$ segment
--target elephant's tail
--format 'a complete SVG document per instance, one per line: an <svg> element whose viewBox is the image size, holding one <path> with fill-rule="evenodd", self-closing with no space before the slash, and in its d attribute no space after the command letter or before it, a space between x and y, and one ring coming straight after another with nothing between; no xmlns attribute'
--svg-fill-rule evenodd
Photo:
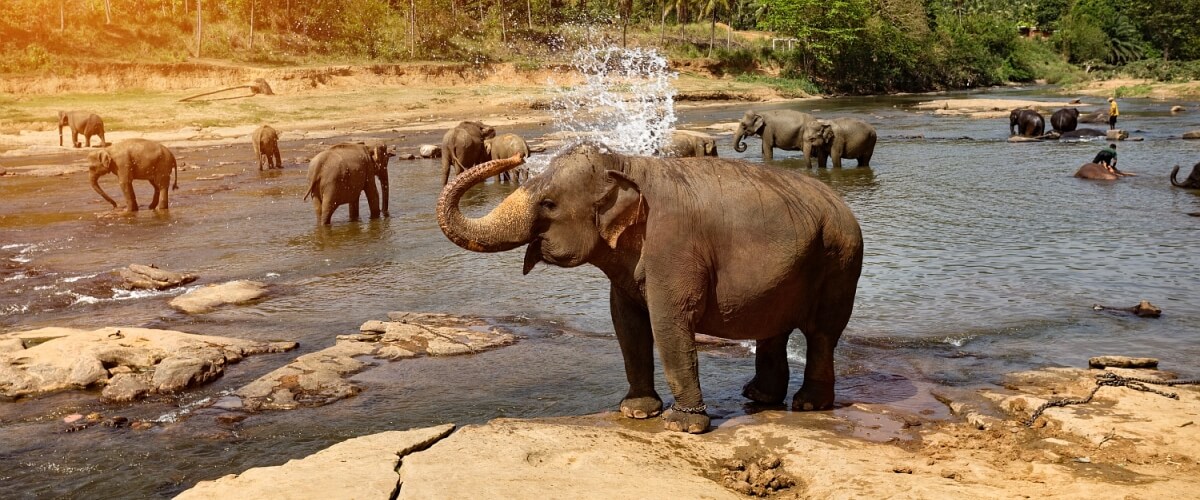
<svg viewBox="0 0 1200 500"><path fill-rule="evenodd" d="M174 174L174 178L172 190L179 190L178 181L178 163L176 159L172 156L171 161L172 159L172 166Z"/></svg>
<svg viewBox="0 0 1200 500"><path fill-rule="evenodd" d="M311 196L315 199L319 199L318 194L318 179L314 177L310 183L310 186L303 199L305 202Z"/></svg>
<svg viewBox="0 0 1200 500"><path fill-rule="evenodd" d="M1177 174L1180 169L1180 165L1175 165L1170 175L1170 181L1173 186L1180 187L1185 187L1184 185L1177 182L1176 177Z"/></svg>

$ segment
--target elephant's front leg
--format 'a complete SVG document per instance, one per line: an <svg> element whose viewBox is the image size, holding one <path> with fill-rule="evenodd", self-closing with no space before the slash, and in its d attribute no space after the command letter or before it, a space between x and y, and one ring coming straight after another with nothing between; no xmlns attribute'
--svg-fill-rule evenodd
<svg viewBox="0 0 1200 500"><path fill-rule="evenodd" d="M654 339L649 317L644 305L629 298L614 286L610 290L610 309L616 335L619 342L625 366L629 389L620 406L622 414L627 418L644 419L659 415L662 411L662 401L654 387L654 372L653 351Z"/></svg>
<svg viewBox="0 0 1200 500"><path fill-rule="evenodd" d="M653 287L647 279L647 303L654 339L661 356L668 384L676 401L663 414L665 429L693 433L701 433L707 430L710 423L699 382L698 357L694 335L703 301L701 279L684 279L685 273L665 273L664 276L674 276L682 279L670 280L657 280Z"/></svg>
<svg viewBox="0 0 1200 500"><path fill-rule="evenodd" d="M159 184L153 184L154 189L152 199L148 207L151 210L157 209L159 204L161 190Z"/></svg>
<svg viewBox="0 0 1200 500"><path fill-rule="evenodd" d="M370 219L378 219L381 214L379 195L375 184L375 180L374 176L369 176L365 187ZM354 206L358 206L356 202Z"/></svg>
<svg viewBox="0 0 1200 500"><path fill-rule="evenodd" d="M773 142L764 135L762 142L762 152L764 161L773 161L773 151L774 147Z"/></svg>
<svg viewBox="0 0 1200 500"><path fill-rule="evenodd" d="M756 341L755 359L755 376L743 388L742 395L757 403L771 405L780 405L786 397L790 371L787 356L787 346L790 335L789 331L776 336Z"/></svg>
<svg viewBox="0 0 1200 500"><path fill-rule="evenodd" d="M123 178L119 178L119 183L126 200L126 212L134 212L138 211L138 206L132 183L132 179L127 176Z"/></svg>
<svg viewBox="0 0 1200 500"><path fill-rule="evenodd" d="M349 216L350 220L354 221L358 221L360 216L359 211L359 198L361 194L361 191L354 193L348 204L349 206Z"/></svg>

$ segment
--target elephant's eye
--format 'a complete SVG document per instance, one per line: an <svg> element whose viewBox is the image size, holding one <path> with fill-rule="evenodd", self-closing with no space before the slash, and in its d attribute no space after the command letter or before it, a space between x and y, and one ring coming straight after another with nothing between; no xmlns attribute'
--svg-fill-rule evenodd
<svg viewBox="0 0 1200 500"><path fill-rule="evenodd" d="M540 201L540 206L544 209L550 211L554 210L557 206L555 202L549 199Z"/></svg>

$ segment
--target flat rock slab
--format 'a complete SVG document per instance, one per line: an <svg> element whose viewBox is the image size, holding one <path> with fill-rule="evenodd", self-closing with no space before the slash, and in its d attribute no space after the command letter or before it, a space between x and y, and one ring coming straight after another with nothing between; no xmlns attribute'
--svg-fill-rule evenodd
<svg viewBox="0 0 1200 500"><path fill-rule="evenodd" d="M1159 360L1155 358L1116 356L1097 356L1089 358L1089 367L1094 368L1116 367L1117 368L1158 368Z"/></svg>
<svg viewBox="0 0 1200 500"><path fill-rule="evenodd" d="M286 351L296 348L295 342L260 342L222 337L196 335L175 331L138 328L104 328L92 331L66 328L45 328L0 335L0 394L11 399L71 389L103 387L102 396L107 400L126 401L152 394L172 393L213 379L222 375L226 366L248 355Z"/></svg>
<svg viewBox="0 0 1200 500"><path fill-rule="evenodd" d="M301 459L292 460L282 465L250 469L240 474L231 474L215 480L201 482L177 496L176 500L241 498L304 499L322 500L331 499L376 499L385 500L393 497L398 487L399 476L396 469L401 459L412 452L423 449L452 432L455 425L448 424L439 426L405 431L392 431L355 438L335 445Z"/></svg>
<svg viewBox="0 0 1200 500"><path fill-rule="evenodd" d="M425 356L446 356L476 353L514 343L518 339L513 333L478 318L462 317L440 314L389 312L389 321L369 321L363 324L358 334L340 335L333 346L317 352L306 354L237 390L234 394L242 399L242 408L250 411L290 409L324 405L357 394L362 389L346 379L351 375L361 371L375 363L359 357L397 360Z"/></svg>
<svg viewBox="0 0 1200 500"><path fill-rule="evenodd" d="M261 298L267 294L267 286L261 282L244 280L238 280L220 284L208 285L189 292L173 299L168 303L172 307L188 314L201 314L210 312L223 305L230 304L242 304Z"/></svg>
<svg viewBox="0 0 1200 500"><path fill-rule="evenodd" d="M193 274L173 272L160 269L152 265L131 264L125 268L121 268L117 271L124 281L123 288L131 290L138 289L163 290L187 284L196 280L197 276Z"/></svg>

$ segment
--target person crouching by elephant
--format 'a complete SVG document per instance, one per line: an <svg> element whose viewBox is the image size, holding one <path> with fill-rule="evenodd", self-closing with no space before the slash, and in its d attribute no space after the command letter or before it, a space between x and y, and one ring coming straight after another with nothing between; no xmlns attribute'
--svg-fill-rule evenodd
<svg viewBox="0 0 1200 500"><path fill-rule="evenodd" d="M330 225L332 216L337 207L343 204L349 204L349 220L359 220L359 196L365 192L371 219L380 218L379 194L374 181L380 161L377 150L362 143L340 143L332 146L321 152L310 161L308 176L309 189L304 198L312 197L318 224Z"/></svg>
<svg viewBox="0 0 1200 500"><path fill-rule="evenodd" d="M100 140L98 147L107 147L103 120L96 113L85 111L58 111L59 146L63 146L63 127L70 126L72 147L77 148L81 146L77 135L83 134L87 147L91 147L91 136L98 136Z"/></svg>
<svg viewBox="0 0 1200 500"><path fill-rule="evenodd" d="M251 140L257 161L259 171L262 171L265 162L268 169L282 169L281 156L278 144L279 139L278 132L272 127L268 125L262 125L252 133Z"/></svg>
<svg viewBox="0 0 1200 500"><path fill-rule="evenodd" d="M495 137L495 129L476 121L463 121L445 133L442 143L442 153L443 185L448 184L451 167L457 168L456 174L461 174L467 169L488 161L488 154L485 148L484 141Z"/></svg>
<svg viewBox="0 0 1200 500"><path fill-rule="evenodd" d="M133 180L148 180L155 190L148 209L169 209L169 193L171 189L178 189L177 161L171 151L159 143L144 139L128 139L90 153L87 158L89 164L90 180L93 189L115 208L119 207L115 200L108 196L100 186L98 180L105 175L111 173L116 175L126 202L126 212L136 212L138 207L133 186ZM172 171L175 176L175 182L172 187Z"/></svg>
<svg viewBox="0 0 1200 500"><path fill-rule="evenodd" d="M1137 174L1128 174L1117 169L1117 160L1116 143L1110 143L1107 148L1100 150L1091 162L1104 165L1114 173L1119 176L1133 176Z"/></svg>
<svg viewBox="0 0 1200 500"><path fill-rule="evenodd" d="M528 158L530 154L530 149L527 143L521 136L511 133L506 133L484 140L484 147L490 160L498 160L518 156L522 159ZM510 180L510 172L503 172L496 177L497 182L506 182ZM511 180L520 181L520 176L523 169L514 169L511 173ZM529 173L526 171L526 181Z"/></svg>
<svg viewBox="0 0 1200 500"><path fill-rule="evenodd" d="M1044 119L1037 111L1019 108L1013 109L1010 113L1010 135L1020 135L1026 137L1039 137L1044 135L1045 124Z"/></svg>
<svg viewBox="0 0 1200 500"><path fill-rule="evenodd" d="M841 168L842 157L856 159L858 167L869 167L874 148L877 141L877 132L873 126L861 120L850 118L839 118L832 120L816 120L808 122L803 131L803 138L810 154L809 166L812 167L814 163L821 168L826 168L826 160L832 156L833 168Z"/></svg>

